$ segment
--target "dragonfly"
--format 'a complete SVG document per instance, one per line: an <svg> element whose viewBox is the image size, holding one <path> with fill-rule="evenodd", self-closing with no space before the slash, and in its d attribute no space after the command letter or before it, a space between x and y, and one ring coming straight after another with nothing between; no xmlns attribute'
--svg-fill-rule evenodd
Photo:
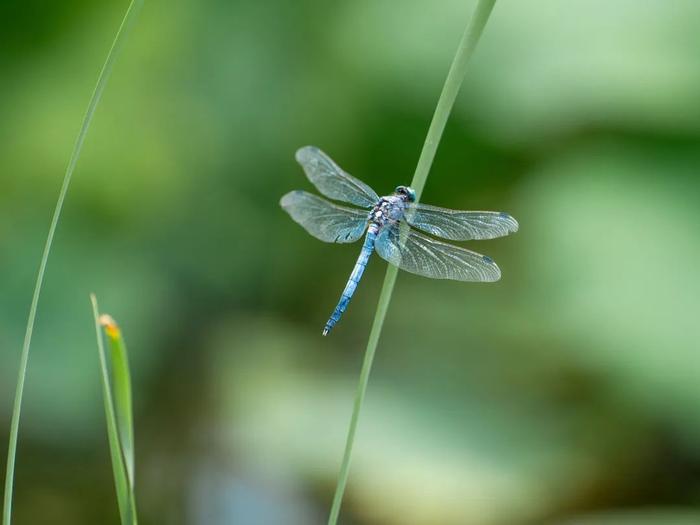
<svg viewBox="0 0 700 525"><path fill-rule="evenodd" d="M353 206L341 205L308 192L299 190L288 192L280 200L281 207L311 235L322 241L332 243L352 243L365 236L362 249L336 307L326 323L322 333L325 337L338 322L347 308L373 252L388 262L405 271L430 278L478 282L494 282L501 278L500 268L490 257L439 240L433 237L454 241L493 239L518 231L518 222L509 214L502 212L453 210L416 202L416 192L408 186L398 186L391 195L381 197L365 183L345 172L329 157L315 146L305 146L296 151L296 160L302 167L307 177L322 195L334 201L340 201Z"/></svg>

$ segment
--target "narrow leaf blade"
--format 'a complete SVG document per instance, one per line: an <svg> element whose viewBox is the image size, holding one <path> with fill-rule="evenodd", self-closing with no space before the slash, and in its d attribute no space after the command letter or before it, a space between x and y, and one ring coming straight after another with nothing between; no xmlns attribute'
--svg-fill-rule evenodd
<svg viewBox="0 0 700 525"><path fill-rule="evenodd" d="M127 350L121 330L112 317L103 313L99 318L100 323L103 328L110 346L112 390L117 425L122 451L125 460L130 490L134 489L134 435L131 378Z"/></svg>
<svg viewBox="0 0 700 525"><path fill-rule="evenodd" d="M131 388L126 351L121 334L115 323L108 326L103 323L107 320L114 321L108 316L100 316L96 297L91 295L101 373L101 378L110 453L121 520L123 525L136 525L137 521L133 477L134 454L133 449L133 422L131 404ZM110 361L108 362L103 339L103 326L111 345ZM110 378L110 363L115 384L114 389ZM128 452L124 447L128 443Z"/></svg>

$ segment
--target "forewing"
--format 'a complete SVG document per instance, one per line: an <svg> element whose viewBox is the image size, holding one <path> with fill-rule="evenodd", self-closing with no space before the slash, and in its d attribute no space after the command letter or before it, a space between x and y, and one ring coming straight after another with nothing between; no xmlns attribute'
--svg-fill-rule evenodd
<svg viewBox="0 0 700 525"><path fill-rule="evenodd" d="M490 258L474 252L433 239L411 229L407 226L401 227L397 224L380 230L375 241L375 249L382 258L406 271L431 278L463 281L492 282L500 279L500 270L494 261Z"/></svg>
<svg viewBox="0 0 700 525"><path fill-rule="evenodd" d="M303 168L308 178L323 195L332 199L351 203L362 207L369 208L375 205L380 198L368 185L346 173L338 166L324 153L319 149L313 146L306 146L296 151L296 159Z"/></svg>
<svg viewBox="0 0 700 525"><path fill-rule="evenodd" d="M340 206L307 192L301 191L292 191L281 198L280 205L290 216L313 236L325 242L351 243L357 240L363 235L368 223L368 212L363 210Z"/></svg>
<svg viewBox="0 0 700 525"><path fill-rule="evenodd" d="M407 207L405 214L406 220L409 224L432 235L446 239L459 241L470 240L492 239L513 233L518 230L518 222L511 216L503 212L481 211L466 211L454 210L423 204L415 204Z"/></svg>

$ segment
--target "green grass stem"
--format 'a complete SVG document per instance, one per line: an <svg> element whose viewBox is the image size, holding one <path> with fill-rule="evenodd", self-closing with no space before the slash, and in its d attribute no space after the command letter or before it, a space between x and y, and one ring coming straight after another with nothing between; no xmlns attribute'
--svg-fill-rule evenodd
<svg viewBox="0 0 700 525"><path fill-rule="evenodd" d="M447 121L464 78L469 60L474 51L492 10L496 0L479 0L461 40L449 71L433 116L417 165L411 184L419 200L423 190ZM385 276L364 357L357 388L345 448L329 518L328 525L336 525L349 474L350 463L360 414L365 396L372 364L398 273L398 267L389 265Z"/></svg>
<svg viewBox="0 0 700 525"><path fill-rule="evenodd" d="M137 525L137 517L134 486L134 438L131 382L126 348L121 331L115 321L109 315L100 315L96 297L93 293L91 297L101 372L101 379L110 453L121 521L123 525ZM110 344L110 359L108 363L103 341L103 330Z"/></svg>
<svg viewBox="0 0 700 525"><path fill-rule="evenodd" d="M72 176L81 152L83 144L95 111L106 85L115 61L141 5L143 0L131 0L99 75L85 114L67 166L53 215L40 263L29 312L21 356L10 428L3 503L3 525L11 525L15 466L17 449L19 426L24 388L30 349L38 305L48 261L56 230Z"/></svg>

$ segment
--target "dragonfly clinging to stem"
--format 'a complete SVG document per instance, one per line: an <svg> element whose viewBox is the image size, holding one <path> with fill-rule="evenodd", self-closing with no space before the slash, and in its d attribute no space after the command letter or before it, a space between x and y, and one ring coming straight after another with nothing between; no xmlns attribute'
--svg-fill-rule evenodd
<svg viewBox="0 0 700 525"><path fill-rule="evenodd" d="M323 336L329 333L345 311L355 291L373 250L390 263L406 271L431 278L463 281L492 282L500 279L500 269L491 258L463 248L442 242L418 231L453 241L492 239L518 231L518 222L511 216L502 212L452 210L415 202L416 194L412 187L398 186L391 195L381 197L365 183L346 173L318 148L307 146L297 150L296 157L309 179L323 195L333 200L348 203L355 206L342 206L304 191L293 191L283 196L280 202L283 209L310 234L325 242L349 243L356 241L366 233L361 252L337 305L323 329Z"/></svg>

